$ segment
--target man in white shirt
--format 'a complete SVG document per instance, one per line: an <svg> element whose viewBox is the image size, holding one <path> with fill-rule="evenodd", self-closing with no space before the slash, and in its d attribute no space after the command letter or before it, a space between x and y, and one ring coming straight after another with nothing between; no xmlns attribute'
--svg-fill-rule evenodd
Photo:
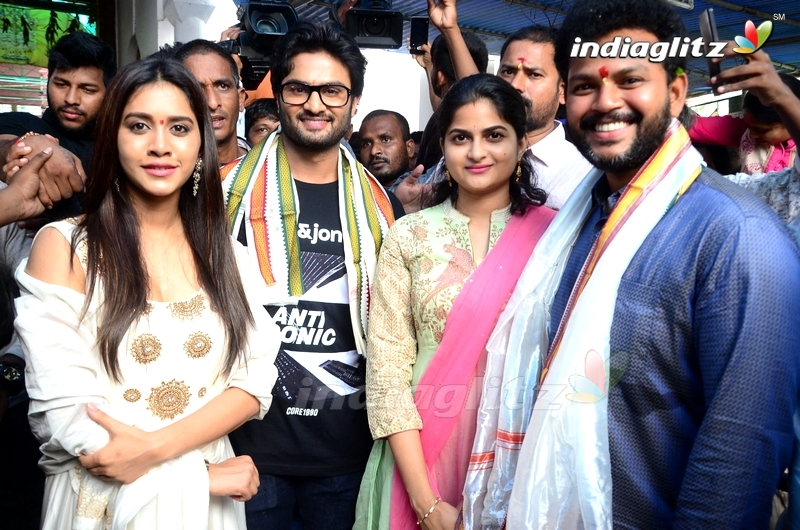
<svg viewBox="0 0 800 530"><path fill-rule="evenodd" d="M501 49L501 63L497 75L510 83L532 106L529 116L527 137L539 186L548 193L547 206L559 210L575 188L592 167L572 143L566 140L564 128L555 118L559 104L565 104L564 83L558 73L554 60L556 30L542 26L530 26L517 31L508 38Z"/></svg>
<svg viewBox="0 0 800 530"><path fill-rule="evenodd" d="M531 26L522 29L509 36L501 50L501 65L496 75L506 80L531 104L527 137L530 152L533 157L538 186L549 194L546 206L559 210L577 185L593 167L565 137L563 125L555 119L559 104L565 104L564 85L555 64L555 42L556 30L542 26ZM456 73L459 79L479 72L474 63L470 64L466 47L457 24L457 13L455 0L441 0L429 8L430 21L441 31L450 49Z"/></svg>

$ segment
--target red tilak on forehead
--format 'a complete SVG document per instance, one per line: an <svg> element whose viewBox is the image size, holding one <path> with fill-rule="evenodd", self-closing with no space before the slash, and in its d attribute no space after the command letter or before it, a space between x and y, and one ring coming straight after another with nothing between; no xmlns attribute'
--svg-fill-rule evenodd
<svg viewBox="0 0 800 530"><path fill-rule="evenodd" d="M599 71L600 76L603 78L607 78L609 75L609 73L606 67L605 66L601 66L598 71Z"/></svg>
<svg viewBox="0 0 800 530"><path fill-rule="evenodd" d="M160 124L163 125L164 124L164 120L160 120Z"/></svg>

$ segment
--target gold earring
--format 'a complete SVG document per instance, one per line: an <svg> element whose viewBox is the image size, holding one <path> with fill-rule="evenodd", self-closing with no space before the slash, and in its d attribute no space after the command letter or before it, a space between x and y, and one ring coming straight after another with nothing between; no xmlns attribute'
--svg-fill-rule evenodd
<svg viewBox="0 0 800 530"><path fill-rule="evenodd" d="M202 158L198 158L196 162L193 174L193 178L194 182L193 187L193 196L196 197L198 192L201 175L201 171L203 167L203 162Z"/></svg>
<svg viewBox="0 0 800 530"><path fill-rule="evenodd" d="M517 165L515 173L516 177L515 181L516 181L518 184L522 175L521 160L521 158Z"/></svg>
<svg viewBox="0 0 800 530"><path fill-rule="evenodd" d="M451 176L448 169L445 169L445 178L449 186L451 187L453 186Z"/></svg>
<svg viewBox="0 0 800 530"><path fill-rule="evenodd" d="M120 193L120 189L119 182L117 177L114 177L113 184L117 192Z"/></svg>

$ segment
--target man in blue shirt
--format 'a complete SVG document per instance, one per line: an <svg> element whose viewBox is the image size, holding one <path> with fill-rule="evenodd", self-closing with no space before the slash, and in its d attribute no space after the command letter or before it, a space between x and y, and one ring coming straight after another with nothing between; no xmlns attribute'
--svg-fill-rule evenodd
<svg viewBox="0 0 800 530"><path fill-rule="evenodd" d="M555 59L567 87L567 119L571 135L582 154L600 170L575 193L551 226L573 214L578 220L549 316L550 351L543 360L542 389L563 382L561 403L543 412L535 410L522 449L509 509L508 527L679 528L766 528L779 475L789 466L793 441L792 421L800 382L800 253L779 218L758 198L703 166L677 119L684 107L686 93L685 58L671 57L656 63L645 57L571 56L576 42L611 43L617 37L650 46L687 35L677 12L659 0L589 0L574 4L560 30ZM719 78L725 83L765 62L763 55L743 56L750 63ZM762 86L758 96L769 99L778 87ZM660 193L664 200L654 211L652 198ZM573 349L573 345L600 344L596 349ZM637 231L639 219L651 220L651 225ZM611 292L610 299L592 299L592 295ZM567 378L576 365L586 372ZM727 90L758 87L729 84ZM670 182L676 187L668 193L661 184ZM599 336L595 343L583 339L592 334ZM597 281L615 284L610 291Z"/></svg>

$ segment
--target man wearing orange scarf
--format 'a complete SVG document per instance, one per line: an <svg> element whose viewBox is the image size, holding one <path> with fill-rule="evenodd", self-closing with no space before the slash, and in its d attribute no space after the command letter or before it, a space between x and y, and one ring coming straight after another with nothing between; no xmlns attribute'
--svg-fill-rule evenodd
<svg viewBox="0 0 800 530"><path fill-rule="evenodd" d="M528 268L536 270L536 260L554 256L556 276L542 280L527 293L514 293L498 323L495 335L517 341L514 329L530 335L543 328L539 341L548 345L540 361L539 392L521 450L508 510L507 528L766 528L773 494L792 453L792 419L800 386L800 253L777 216L761 200L704 167L678 118L684 106L687 89L684 58L667 58L661 63L635 57L570 57L576 38L602 46L618 37L637 43L669 42L686 34L678 13L661 0L592 0L575 3L561 26L555 60L567 85L567 116L570 132L581 153L598 168L575 191L542 239ZM528 309L553 300L549 313Z"/></svg>

